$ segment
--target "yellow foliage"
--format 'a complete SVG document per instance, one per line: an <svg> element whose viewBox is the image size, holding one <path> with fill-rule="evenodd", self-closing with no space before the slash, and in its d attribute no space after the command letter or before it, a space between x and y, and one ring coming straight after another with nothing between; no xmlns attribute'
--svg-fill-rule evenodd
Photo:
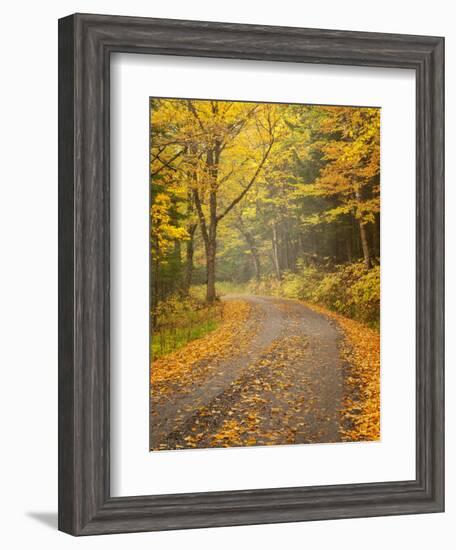
<svg viewBox="0 0 456 550"><path fill-rule="evenodd" d="M172 223L171 217L169 212L171 207L171 197L167 194L158 192L151 208L151 232L152 252L156 257L159 253L164 254L174 246L175 241L182 241L188 239L188 233L185 228L181 227Z"/></svg>

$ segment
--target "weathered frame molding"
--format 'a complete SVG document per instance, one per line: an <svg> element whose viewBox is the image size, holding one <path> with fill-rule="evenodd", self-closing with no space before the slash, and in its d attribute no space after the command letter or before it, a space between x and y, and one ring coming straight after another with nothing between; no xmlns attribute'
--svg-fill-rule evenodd
<svg viewBox="0 0 456 550"><path fill-rule="evenodd" d="M74 535L82 535L388 515L440 512L444 509L444 96L444 38L401 35L125 17L76 14L59 20L59 529ZM416 244L416 336L416 480L361 484L112 498L110 494L110 403L109 254L110 238L109 195L110 191L109 150L110 53L122 52L383 67L415 69L416 75Z"/></svg>

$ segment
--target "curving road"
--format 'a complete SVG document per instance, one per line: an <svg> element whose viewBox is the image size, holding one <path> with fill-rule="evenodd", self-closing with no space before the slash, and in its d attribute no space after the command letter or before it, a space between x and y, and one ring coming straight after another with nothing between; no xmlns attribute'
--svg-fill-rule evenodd
<svg viewBox="0 0 456 550"><path fill-rule="evenodd" d="M204 447L210 445L211 434L218 433L229 418L236 419L241 426L247 426L236 438L233 444L276 444L339 441L340 414L343 386L343 364L339 354L339 330L329 319L296 301L279 298L249 295L229 295L224 300L243 300L251 304L251 314L246 327L239 330L251 330L252 336L248 348L238 350L222 361L213 361L216 368L211 369L204 380L184 394L162 402L154 397L152 387L151 414L151 448L185 448L189 435L199 431L204 431L197 446ZM202 410L211 410L212 414L201 415Z"/></svg>

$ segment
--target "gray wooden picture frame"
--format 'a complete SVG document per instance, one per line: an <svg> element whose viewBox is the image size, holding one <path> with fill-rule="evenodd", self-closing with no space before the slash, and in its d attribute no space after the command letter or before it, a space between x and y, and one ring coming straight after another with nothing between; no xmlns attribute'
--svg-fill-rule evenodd
<svg viewBox="0 0 456 550"><path fill-rule="evenodd" d="M59 477L59 529L73 535L84 535L390 515L441 512L444 507L444 38L357 32L77 14L59 20ZM121 52L414 69L416 73L416 480L373 483L114 498L110 496L110 165L110 53Z"/></svg>

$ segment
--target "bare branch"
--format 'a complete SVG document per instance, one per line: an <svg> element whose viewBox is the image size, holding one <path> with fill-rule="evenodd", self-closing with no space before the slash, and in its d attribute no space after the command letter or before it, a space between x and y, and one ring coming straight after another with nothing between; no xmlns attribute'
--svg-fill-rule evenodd
<svg viewBox="0 0 456 550"><path fill-rule="evenodd" d="M217 217L217 223L231 211L243 198L249 190L253 185L261 171L268 157L274 143L274 138L272 137L269 143L269 145L262 159L250 181L240 194L231 203L222 214Z"/></svg>
<svg viewBox="0 0 456 550"><path fill-rule="evenodd" d="M171 166L171 163L184 153L183 149L181 151L175 154L169 161L165 161L159 157L160 153L155 156L155 159L162 163L162 166L156 170L151 173L151 176L155 176L162 170L166 167L176 172L179 170L175 167Z"/></svg>

